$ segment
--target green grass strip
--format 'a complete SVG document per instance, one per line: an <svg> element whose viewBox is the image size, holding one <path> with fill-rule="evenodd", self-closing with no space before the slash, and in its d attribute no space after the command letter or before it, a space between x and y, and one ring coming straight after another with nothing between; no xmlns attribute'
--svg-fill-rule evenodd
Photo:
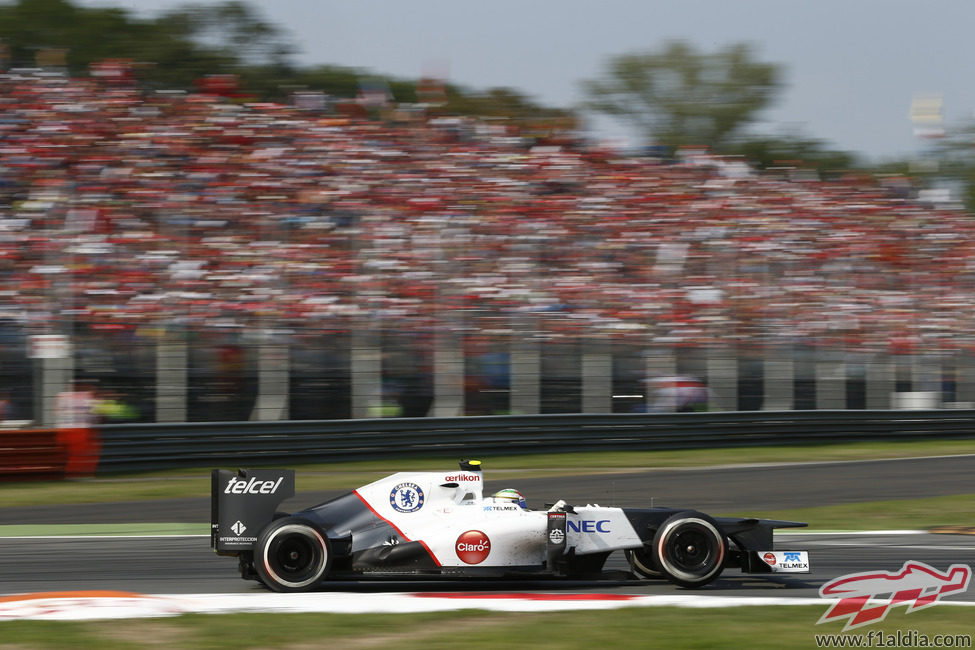
<svg viewBox="0 0 975 650"><path fill-rule="evenodd" d="M933 529L945 527L975 527L975 494L966 494L913 499L874 501L782 510L758 511L747 511L748 515L764 518L803 521L809 524L809 530L864 531L870 530ZM791 529L787 532L800 533L807 529ZM730 512L722 514L739 515L743 512Z"/></svg>
<svg viewBox="0 0 975 650"><path fill-rule="evenodd" d="M651 470L657 468L678 468L767 463L842 461L966 454L975 453L975 442L970 440L853 443L826 445L658 451L602 452L483 457L485 470L489 476L502 476L510 479ZM6 483L1 487L3 507L88 503L98 503L209 496L211 467L193 469L57 481ZM362 461L290 466L297 470L298 489L302 491L355 488L396 471L442 470L457 468L457 457Z"/></svg>
<svg viewBox="0 0 975 650"><path fill-rule="evenodd" d="M14 525L0 525L0 537L89 536L175 536L198 535L209 536L210 524L150 523L126 523L124 524L74 524L40 525L36 524Z"/></svg>

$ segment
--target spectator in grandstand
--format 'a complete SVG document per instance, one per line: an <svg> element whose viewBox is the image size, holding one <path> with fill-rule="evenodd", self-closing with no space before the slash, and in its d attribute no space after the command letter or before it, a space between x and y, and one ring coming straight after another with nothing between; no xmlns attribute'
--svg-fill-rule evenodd
<svg viewBox="0 0 975 650"><path fill-rule="evenodd" d="M668 164L580 145L538 146L506 124L463 118L384 123L324 114L276 104L239 105L204 94L146 93L130 84L10 71L0 76L0 272L5 281L0 306L39 326L54 317L137 338L173 325L240 333L267 324L349 332L369 323L406 331L430 332L442 327L503 331L530 314L540 337L556 339L587 333L698 345L798 338L811 344L874 350L971 345L973 225L963 212L924 205L861 177L829 182L755 172L701 152Z"/></svg>

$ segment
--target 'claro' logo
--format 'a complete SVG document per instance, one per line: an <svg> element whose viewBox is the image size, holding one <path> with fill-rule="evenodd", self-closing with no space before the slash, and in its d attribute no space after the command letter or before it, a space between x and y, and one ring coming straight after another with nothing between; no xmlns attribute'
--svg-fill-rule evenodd
<svg viewBox="0 0 975 650"><path fill-rule="evenodd" d="M455 544L455 548L458 558L466 564L478 564L484 561L490 553L491 543L487 535L481 531L475 530L471 530L463 533L458 537Z"/></svg>

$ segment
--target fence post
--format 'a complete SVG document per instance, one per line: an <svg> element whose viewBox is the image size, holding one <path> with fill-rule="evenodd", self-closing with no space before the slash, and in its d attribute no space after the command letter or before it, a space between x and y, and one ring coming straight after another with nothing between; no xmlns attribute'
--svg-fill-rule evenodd
<svg viewBox="0 0 975 650"><path fill-rule="evenodd" d="M816 386L816 410L841 410L846 408L846 367L845 362L839 353L831 351L822 352L817 350L814 370Z"/></svg>
<svg viewBox="0 0 975 650"><path fill-rule="evenodd" d="M188 351L186 339L183 331L164 330L156 344L156 422L185 422L187 418L187 377Z"/></svg>
<svg viewBox="0 0 975 650"><path fill-rule="evenodd" d="M434 362L434 401L431 411L432 417L456 417L465 415L464 389L465 383L465 362L460 341L461 334L448 329L442 329L435 335Z"/></svg>
<svg viewBox="0 0 975 650"><path fill-rule="evenodd" d="M541 356L537 339L531 333L522 340L519 336L512 336L510 372L510 410L512 414L536 414L540 412L541 392Z"/></svg>
<svg viewBox="0 0 975 650"><path fill-rule="evenodd" d="M290 351L287 343L274 340L275 334L266 330L262 335L258 350L258 394L250 419L266 421L283 420L289 419L289 395Z"/></svg>
<svg viewBox="0 0 975 650"><path fill-rule="evenodd" d="M866 361L866 408L870 410L888 410L891 406L891 397L895 389L895 381L896 365L888 354L880 354Z"/></svg>
<svg viewBox="0 0 975 650"><path fill-rule="evenodd" d="M646 352L645 361L644 393L648 412L658 410L672 411L676 410L676 395L671 395L669 399L671 403L667 404L658 404L659 397L655 392L651 380L658 377L671 377L677 375L677 360L673 348L652 347Z"/></svg>
<svg viewBox="0 0 975 650"><path fill-rule="evenodd" d="M736 349L722 346L707 349L707 384L713 396L713 408L725 411L736 411L738 407L738 362Z"/></svg>
<svg viewBox="0 0 975 650"><path fill-rule="evenodd" d="M36 368L38 369L39 399L35 400L35 419L44 428L54 427L57 422L57 416L55 404L58 395L71 390L73 382L73 360L70 354L63 356L35 359Z"/></svg>
<svg viewBox="0 0 975 650"><path fill-rule="evenodd" d="M361 327L353 330L351 338L351 412L353 420L374 417L376 412L380 410L382 403L382 390L381 349L378 343L378 334L374 328Z"/></svg>
<svg viewBox="0 0 975 650"><path fill-rule="evenodd" d="M922 399L924 404L930 408L941 408L943 400L942 389L943 359L939 356L920 353L913 355L912 364L911 380L912 386L911 390L923 394Z"/></svg>
<svg viewBox="0 0 975 650"><path fill-rule="evenodd" d="M598 338L584 339L581 364L582 376L582 413L612 413L612 395L613 391L612 382L612 357L608 349L608 343L603 337Z"/></svg>
<svg viewBox="0 0 975 650"><path fill-rule="evenodd" d="M958 351L956 354L956 369L955 373L956 385L956 405L961 408L971 408L975 407L975 363L973 363L973 357L966 351Z"/></svg>
<svg viewBox="0 0 975 650"><path fill-rule="evenodd" d="M776 411L786 411L794 409L795 374L792 345L782 344L774 344L766 347L766 356L764 362L763 379L764 389L763 410Z"/></svg>

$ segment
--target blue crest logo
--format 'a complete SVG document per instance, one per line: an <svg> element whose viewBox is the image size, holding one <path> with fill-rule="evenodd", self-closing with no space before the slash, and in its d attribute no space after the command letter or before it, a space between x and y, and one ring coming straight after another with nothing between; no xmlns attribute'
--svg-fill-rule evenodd
<svg viewBox="0 0 975 650"><path fill-rule="evenodd" d="M423 492L419 486L413 483L402 483L394 487L390 493L390 504L396 511L407 513L414 512L420 509L424 503L424 496Z"/></svg>

